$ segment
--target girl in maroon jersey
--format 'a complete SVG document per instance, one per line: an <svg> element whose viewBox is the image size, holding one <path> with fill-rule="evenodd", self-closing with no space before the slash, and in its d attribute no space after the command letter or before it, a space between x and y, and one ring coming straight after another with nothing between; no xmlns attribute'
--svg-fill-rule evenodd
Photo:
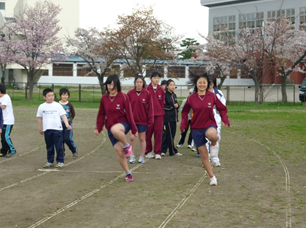
<svg viewBox="0 0 306 228"><path fill-rule="evenodd" d="M214 175L212 169L209 159L208 152L205 144L207 143L206 137L211 143L210 150L212 157L218 151L218 147L217 142L219 138L217 132L217 125L214 116L213 111L214 105L219 112L225 127L229 127L230 124L227 115L227 108L222 103L216 96L213 92L208 91L208 74L203 74L205 75L195 76L191 81L194 86L194 93L188 97L184 107L182 111L182 121L179 129L183 132L188 124L188 114L191 108L193 111L193 117L191 120L192 137L196 146L198 150L201 155L202 163L210 177L210 185L217 185L217 179Z"/></svg>
<svg viewBox="0 0 306 228"><path fill-rule="evenodd" d="M129 91L127 94L129 97L131 104L134 119L138 132L139 139L140 145L140 156L138 162L143 164L145 155L146 145L146 136L147 126L152 126L154 120L152 99L150 93L145 89L145 81L143 75L136 75L134 82L135 88ZM130 158L129 163L135 163L135 152L134 154L135 146L135 136L132 134L130 134L130 144L132 147L132 154Z"/></svg>
<svg viewBox="0 0 306 228"><path fill-rule="evenodd" d="M121 92L121 87L118 75L110 75L105 82L107 94L103 95L100 102L100 105L97 117L96 128L93 132L98 136L102 130L104 125L108 131L108 135L111 142L113 146L117 153L118 160L121 166L126 174L126 181L133 181L133 178L126 161L126 157L130 156L132 152L132 148L127 141L126 134L131 130L133 135L137 136L138 134L136 126L134 121L130 103L129 99L127 95Z"/></svg>

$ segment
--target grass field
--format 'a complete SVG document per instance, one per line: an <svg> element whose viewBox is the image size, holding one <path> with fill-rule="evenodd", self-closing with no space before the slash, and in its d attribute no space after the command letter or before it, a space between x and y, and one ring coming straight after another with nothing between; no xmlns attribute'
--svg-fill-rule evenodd
<svg viewBox="0 0 306 228"><path fill-rule="evenodd" d="M66 167L60 170L55 169L43 170L42 166L46 161L46 153L43 137L38 134L36 113L39 102L13 101L16 122L11 136L18 153L10 158L0 158L0 198L1 228L12 227L131 227L284 227L306 227L306 201L305 197L306 187L305 173L306 157L305 143L306 115L306 107L301 105L283 105L275 103L256 106L250 103L228 106L231 128L222 129L220 156L222 166L213 170L218 179L218 186L214 187L209 186L209 179L201 166L201 160L185 147L179 150L183 157L165 157L161 160L147 159L144 164L130 164L135 182L129 183L124 182L124 175L116 159L116 155L104 131L98 138L93 133L99 103L73 103L77 114L74 124L74 139L80 155L78 159L73 159L69 151L66 151ZM175 143L179 138L179 132L177 132Z"/></svg>

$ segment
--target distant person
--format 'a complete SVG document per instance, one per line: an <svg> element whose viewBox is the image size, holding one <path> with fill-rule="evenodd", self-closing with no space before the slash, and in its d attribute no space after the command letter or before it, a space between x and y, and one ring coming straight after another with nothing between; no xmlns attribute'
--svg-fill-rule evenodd
<svg viewBox="0 0 306 228"><path fill-rule="evenodd" d="M206 137L211 143L210 150L212 156L214 157L218 150L218 141L219 137L217 133L217 125L215 119L213 115L213 109L215 105L217 110L218 110L225 127L229 127L230 123L227 114L227 109L217 97L214 93L208 91L208 85L209 79L207 73L199 76L193 76L191 82L194 86L194 93L188 97L185 105L182 111L182 120L180 128L181 132L185 131L185 130L188 125L188 114L191 108L193 111L193 116L191 122L192 136L196 147L201 155L202 163L210 177L210 185L217 185L217 179L214 174L210 163L207 149L205 144L207 143Z"/></svg>
<svg viewBox="0 0 306 228"><path fill-rule="evenodd" d="M164 90L166 93L167 80L162 80L161 83L161 85L160 85Z"/></svg>
<svg viewBox="0 0 306 228"><path fill-rule="evenodd" d="M176 125L178 121L178 111L179 105L176 94L175 93L175 82L171 79L170 78L167 82L165 97L165 103L164 108L165 112L164 119L163 136L162 140L161 153L162 155L166 155L167 150L169 149L169 155L172 156L181 156L182 154L178 152L174 145L174 141L176 132Z"/></svg>
<svg viewBox="0 0 306 228"><path fill-rule="evenodd" d="M146 135L147 127L153 125L154 121L153 105L151 96L149 92L145 88L146 84L143 76L141 75L137 75L134 80L134 84L135 88L129 91L127 94L131 103L131 106L135 123L138 131L138 135L140 144L140 154L138 162L143 164L145 155L146 145ZM132 147L132 154L129 161L131 164L135 162L135 137L130 131L130 144Z"/></svg>
<svg viewBox="0 0 306 228"><path fill-rule="evenodd" d="M159 84L160 79L161 77L160 73L154 71L151 75L151 82L146 88L150 93L152 98L154 110L154 123L152 126L148 126L147 132L146 135L146 151L145 153L147 158L153 158L155 153L155 159L161 160L161 147L162 141L163 123L164 117L165 111L164 113L165 94L164 90ZM154 152L153 154L152 145L152 136L154 133Z"/></svg>
<svg viewBox="0 0 306 228"><path fill-rule="evenodd" d="M181 133L180 137L180 141L178 143L176 147L178 148L182 148L185 141L186 136L190 125L191 125L192 112L192 108L188 114L188 125L185 130L185 131ZM192 143L192 135L191 131L190 131L187 143L188 143L188 148L191 149L193 148ZM180 108L182 112L182 110L183 108L187 100L188 99L184 99ZM190 89L189 91L189 95L191 95L193 93L193 89Z"/></svg>
<svg viewBox="0 0 306 228"><path fill-rule="evenodd" d="M1 135L1 140L2 146L1 150L0 157L9 157L14 154L16 154L16 150L10 137L14 124L15 121L14 116L12 102L10 97L6 92L6 88L5 86L1 84L0 87L0 103L3 115L3 125Z"/></svg>
<svg viewBox="0 0 306 228"><path fill-rule="evenodd" d="M214 157L210 152L210 149L211 143L209 140L206 145L208 150L208 151L211 155L210 158L214 166L219 167L221 166L220 160L218 156L219 154L220 145L221 135L221 127L222 123L221 118L219 111L218 112L214 106L213 112L217 125L217 133L219 137L217 145L217 152ZM226 99L225 99L223 94L222 91L221 91L217 89L216 79L215 77L209 79L209 87L208 91L215 93L217 97L222 103L222 104L226 106Z"/></svg>
<svg viewBox="0 0 306 228"><path fill-rule="evenodd" d="M63 108L59 103L54 101L54 93L52 89L48 88L43 90L43 98L47 101L40 105L37 112L38 122L38 129L40 134L44 136L46 144L47 154L47 162L44 166L44 168L49 168L54 167L54 148L55 146L57 155L56 158L57 163L56 168L62 168L65 166L64 161L63 141L63 137L62 133L63 129L61 119L62 118L66 128L71 131L71 127L69 124L67 119L65 110Z"/></svg>
<svg viewBox="0 0 306 228"><path fill-rule="evenodd" d="M61 88L59 91L60 99L59 103L60 103L66 112L66 116L68 120L70 127L71 125L71 130L67 129L65 124L63 120L62 119L63 135L63 144L64 154L65 152L65 148L64 144L68 144L67 145L72 153L74 159L78 157L77 148L73 140L73 123L72 125L73 120L75 117L75 111L73 106L71 102L67 101L70 97L70 93L68 89L66 88Z"/></svg>
<svg viewBox="0 0 306 228"><path fill-rule="evenodd" d="M126 175L125 180L129 182L133 181L132 173L129 170L126 158L132 154L132 146L127 142L126 134L131 130L133 135L137 138L138 132L134 120L130 102L129 97L125 94L121 92L121 87L119 77L116 75L110 75L106 80L105 84L107 93L102 96L96 122L96 128L93 132L98 136L102 130L104 125L108 131L108 135L111 142L117 154L118 159L119 163L124 171Z"/></svg>

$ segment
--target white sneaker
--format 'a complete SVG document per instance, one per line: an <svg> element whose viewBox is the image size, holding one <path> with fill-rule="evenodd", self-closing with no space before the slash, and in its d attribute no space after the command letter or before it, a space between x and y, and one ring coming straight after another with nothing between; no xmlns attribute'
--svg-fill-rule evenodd
<svg viewBox="0 0 306 228"><path fill-rule="evenodd" d="M66 165L63 163L59 162L58 164L57 162L56 168L62 168Z"/></svg>
<svg viewBox="0 0 306 228"><path fill-rule="evenodd" d="M187 148L192 149L192 145L188 145Z"/></svg>
<svg viewBox="0 0 306 228"><path fill-rule="evenodd" d="M156 161L157 160L161 160L161 155L157 154L155 156Z"/></svg>
<svg viewBox="0 0 306 228"><path fill-rule="evenodd" d="M213 166L217 167L221 167L221 163L219 162L215 162L217 163L213 163L212 162Z"/></svg>
<svg viewBox="0 0 306 228"><path fill-rule="evenodd" d="M129 163L132 164L135 162L135 157L136 156L132 155L130 157Z"/></svg>
<svg viewBox="0 0 306 228"><path fill-rule="evenodd" d="M144 156L147 158L154 158L154 153L153 152L150 152Z"/></svg>
<svg viewBox="0 0 306 228"><path fill-rule="evenodd" d="M214 175L211 179L210 177L210 185L212 186L216 186L217 184L217 179Z"/></svg>
<svg viewBox="0 0 306 228"><path fill-rule="evenodd" d="M218 151L219 147L218 142L213 146L211 144L210 149L210 153L211 157L216 157L218 155Z"/></svg>
<svg viewBox="0 0 306 228"><path fill-rule="evenodd" d="M144 163L144 157L139 157L139 161L137 162L141 163Z"/></svg>
<svg viewBox="0 0 306 228"><path fill-rule="evenodd" d="M196 148L192 148L191 150L195 152L196 150Z"/></svg>
<svg viewBox="0 0 306 228"><path fill-rule="evenodd" d="M166 156L166 154L165 153L161 153L161 156Z"/></svg>
<svg viewBox="0 0 306 228"><path fill-rule="evenodd" d="M175 147L179 148L183 148L183 145L181 144L179 144Z"/></svg>
<svg viewBox="0 0 306 228"><path fill-rule="evenodd" d="M178 153L175 154L175 156L182 156L184 154L182 154L178 152Z"/></svg>

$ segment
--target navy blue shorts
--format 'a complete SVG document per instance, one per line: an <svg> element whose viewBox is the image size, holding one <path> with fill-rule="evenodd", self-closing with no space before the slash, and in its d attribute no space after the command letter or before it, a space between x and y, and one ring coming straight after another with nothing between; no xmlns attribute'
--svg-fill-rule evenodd
<svg viewBox="0 0 306 228"><path fill-rule="evenodd" d="M192 137L197 148L206 144L207 142L207 140L205 134L208 128L212 127L216 129L218 128L215 126L210 126L204 129L198 130L192 130Z"/></svg>
<svg viewBox="0 0 306 228"><path fill-rule="evenodd" d="M139 133L146 132L147 130L147 125L144 125L136 124L137 129Z"/></svg>
<svg viewBox="0 0 306 228"><path fill-rule="evenodd" d="M110 130L108 130L108 135L111 142L113 146L119 141L115 138ZM125 134L126 134L130 131L130 127L128 123L119 123L122 124L124 126L125 130Z"/></svg>

